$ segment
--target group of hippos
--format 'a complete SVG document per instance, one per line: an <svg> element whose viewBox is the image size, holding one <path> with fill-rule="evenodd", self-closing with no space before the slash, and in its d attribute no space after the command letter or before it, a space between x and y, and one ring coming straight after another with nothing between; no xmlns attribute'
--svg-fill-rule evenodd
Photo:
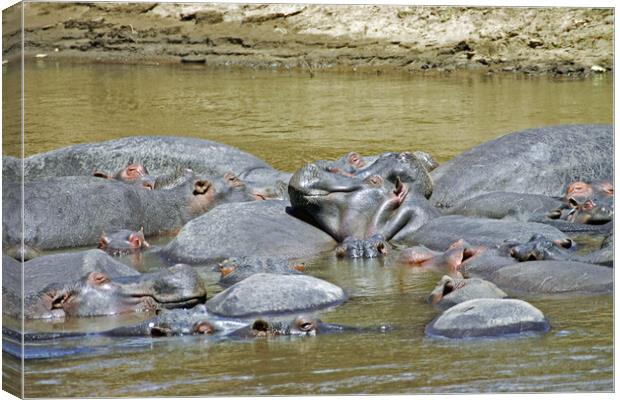
<svg viewBox="0 0 620 400"><path fill-rule="evenodd" d="M276 170L260 159L235 148L210 141L183 137L132 137L98 143L80 144L24 158L3 158L3 301L5 314L32 319L82 318L133 312L149 312L144 322L101 332L26 332L25 342L91 335L136 336L211 335L218 338L294 335L370 330L387 331L389 326L363 328L324 323L307 313L335 306L348 299L344 289L312 275L299 260L328 255L359 260L379 258L444 275L426 300L439 310L437 317L426 326L425 335L453 338L523 334L550 330L548 318L531 304L507 295L532 294L590 295L613 292L613 127L608 125L568 125L532 129L509 134L476 147L439 166L426 152L390 152L368 157L352 152L336 160L320 160L303 166L292 174ZM155 252L169 267L145 274L118 260L118 255ZM218 269L223 292L208 297L196 264ZM5 326L3 330L3 350L21 355L21 350L10 344L19 341L20 334ZM171 240L163 247L150 246L146 239L169 236ZM591 238L586 252L575 238Z"/></svg>

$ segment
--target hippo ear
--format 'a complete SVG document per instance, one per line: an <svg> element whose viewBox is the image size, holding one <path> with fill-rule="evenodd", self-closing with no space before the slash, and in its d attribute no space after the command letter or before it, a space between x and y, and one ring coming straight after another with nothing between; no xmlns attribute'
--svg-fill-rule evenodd
<svg viewBox="0 0 620 400"><path fill-rule="evenodd" d="M106 283L110 281L109 277L104 273L95 271L90 273L87 278L87 281L90 285L95 286L99 286Z"/></svg>
<svg viewBox="0 0 620 400"><path fill-rule="evenodd" d="M214 333L216 329L215 328L208 320L204 320L195 324L192 329L193 334L210 334Z"/></svg>
<svg viewBox="0 0 620 400"><path fill-rule="evenodd" d="M236 267L235 265L221 265L220 263L219 269L221 274L221 278L223 278L229 275L235 271Z"/></svg>
<svg viewBox="0 0 620 400"><path fill-rule="evenodd" d="M304 272L305 270L305 265L303 263L297 264L296 264L290 267L293 269L299 272Z"/></svg>
<svg viewBox="0 0 620 400"><path fill-rule="evenodd" d="M461 238L453 243L447 248L450 249L456 249L465 247L465 243L464 239Z"/></svg>
<svg viewBox="0 0 620 400"><path fill-rule="evenodd" d="M106 249L109 243L109 239L105 233L106 232L102 232L98 242L98 248L101 249Z"/></svg>
<svg viewBox="0 0 620 400"><path fill-rule="evenodd" d="M134 248L138 249L142 247L143 241L139 234L133 233L132 232L129 236L128 240L131 246Z"/></svg>
<svg viewBox="0 0 620 400"><path fill-rule="evenodd" d="M570 249L573 245L573 241L571 239L567 238L563 239L558 239L553 241L553 242L556 246L561 247L566 249Z"/></svg>
<svg viewBox="0 0 620 400"><path fill-rule="evenodd" d="M197 180L194 182L193 193L195 195L202 195L208 192L211 186L211 183L207 180Z"/></svg>

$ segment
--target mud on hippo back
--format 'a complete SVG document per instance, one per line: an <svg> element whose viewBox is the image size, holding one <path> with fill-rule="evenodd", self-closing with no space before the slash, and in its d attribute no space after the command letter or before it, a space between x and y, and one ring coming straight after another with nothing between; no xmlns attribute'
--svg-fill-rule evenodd
<svg viewBox="0 0 620 400"><path fill-rule="evenodd" d="M460 155L440 166L431 173L435 185L431 201L435 206L448 208L465 199L488 192L500 191L539 194L560 197L569 183L580 180L591 181L608 179L613 176L613 127L609 125L562 125L526 130L506 135L478 146Z"/></svg>

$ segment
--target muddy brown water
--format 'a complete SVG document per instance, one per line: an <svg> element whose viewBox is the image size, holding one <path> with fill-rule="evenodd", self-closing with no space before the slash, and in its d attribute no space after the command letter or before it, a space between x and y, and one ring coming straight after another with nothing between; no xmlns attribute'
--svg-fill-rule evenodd
<svg viewBox="0 0 620 400"><path fill-rule="evenodd" d="M278 168L292 171L308 160L337 157L353 149L368 155L389 150L426 150L443 162L475 145L511 131L544 125L570 123L612 123L612 79L605 75L583 80L468 73L425 76L317 74L312 78L304 72L235 71L185 67L112 66L35 63L26 67L26 155L76 143L90 142L132 135L187 135L225 142L260 156ZM152 339L86 339L54 343L56 347L105 346L105 353L76 355L57 360L26 361L25 368L26 396L64 397L111 396L398 393L473 392L613 391L613 296L557 297L525 297L547 315L553 328L546 334L505 339L444 340L424 338L423 327L438 314L424 300L440 276L433 273L421 273L388 261L340 262L328 254L308 261L307 272L342 286L350 296L348 302L319 314L324 321L359 326L393 325L394 330L387 333L346 334L233 342L218 342L202 337ZM99 330L139 320L143 315L48 323L28 323L28 330ZM18 147L9 134L17 127L5 117L4 154L18 155ZM18 361L3 353L5 383L17 381ZM217 273L205 272L210 296L221 290L216 284ZM141 268L148 270L162 267L157 257L146 255ZM9 83L16 75L11 66L3 67L3 81Z"/></svg>

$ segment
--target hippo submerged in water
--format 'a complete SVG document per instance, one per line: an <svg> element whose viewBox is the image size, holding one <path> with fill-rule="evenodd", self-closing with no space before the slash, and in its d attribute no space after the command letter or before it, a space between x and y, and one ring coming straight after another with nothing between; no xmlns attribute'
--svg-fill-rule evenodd
<svg viewBox="0 0 620 400"><path fill-rule="evenodd" d="M135 312L152 311L162 308L189 307L206 301L206 292L202 281L190 266L180 264L151 273L139 274L132 269L114 260L98 249L84 252L64 253L39 257L24 264L24 317L28 319L38 319L108 315ZM21 265L3 256L3 312L10 315L18 316L21 312L21 293L16 293L21 285L16 284L21 280Z"/></svg>

